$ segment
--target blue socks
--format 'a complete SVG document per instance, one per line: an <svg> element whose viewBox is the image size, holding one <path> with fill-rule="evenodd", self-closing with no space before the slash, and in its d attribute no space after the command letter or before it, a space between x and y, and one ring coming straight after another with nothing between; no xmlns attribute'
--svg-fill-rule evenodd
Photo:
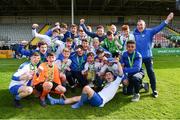
<svg viewBox="0 0 180 120"><path fill-rule="evenodd" d="M18 95L16 95L15 98L16 100L20 100L22 98Z"/></svg>
<svg viewBox="0 0 180 120"><path fill-rule="evenodd" d="M88 102L88 98L87 94L83 93L82 92L80 101L70 106L74 109L80 108L87 100Z"/></svg>
<svg viewBox="0 0 180 120"><path fill-rule="evenodd" d="M60 104L60 105L64 105L65 103L64 104L64 99L61 98L59 99L52 98L48 93L47 97L51 105Z"/></svg>

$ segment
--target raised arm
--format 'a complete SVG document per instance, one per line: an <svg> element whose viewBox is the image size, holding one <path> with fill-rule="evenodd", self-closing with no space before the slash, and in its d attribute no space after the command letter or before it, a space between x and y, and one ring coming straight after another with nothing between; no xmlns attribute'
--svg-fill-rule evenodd
<svg viewBox="0 0 180 120"><path fill-rule="evenodd" d="M45 34L46 36L47 34L50 38L52 35L53 30L58 29L60 29L60 25L59 22L56 22L55 25L56 26L48 30Z"/></svg>
<svg viewBox="0 0 180 120"><path fill-rule="evenodd" d="M86 21L83 19L80 20L80 25L83 29L85 33L89 36L93 38L97 36L96 33L95 33L88 31L88 30L84 23Z"/></svg>
<svg viewBox="0 0 180 120"><path fill-rule="evenodd" d="M163 29L173 18L174 17L174 13L171 12L167 17L168 18L159 25L153 28L152 29L152 33L153 35L157 33Z"/></svg>
<svg viewBox="0 0 180 120"><path fill-rule="evenodd" d="M36 29L38 26L38 24L33 24L32 27L32 33L33 37L36 37L47 43L49 46L51 43L51 38L49 36L45 35L44 35L37 33Z"/></svg>

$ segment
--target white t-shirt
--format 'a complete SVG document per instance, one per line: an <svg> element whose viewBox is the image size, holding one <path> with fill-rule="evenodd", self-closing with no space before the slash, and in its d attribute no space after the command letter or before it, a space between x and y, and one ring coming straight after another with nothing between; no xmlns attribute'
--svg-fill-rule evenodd
<svg viewBox="0 0 180 120"><path fill-rule="evenodd" d="M22 64L21 64L19 68L13 75L13 77L16 77L17 78L23 75L23 74L30 75L32 74L30 74L31 70L30 69L31 65L30 67L31 63L26 62ZM17 79L19 80L14 80L12 79L9 86L9 89L14 86L17 85L28 85L26 84L30 81L28 80L21 80Z"/></svg>
<svg viewBox="0 0 180 120"><path fill-rule="evenodd" d="M103 74L104 74L107 69L109 69L111 72L112 70L116 77L117 76L119 75L118 65L114 63L112 66L109 66L106 64L101 67L100 73Z"/></svg>
<svg viewBox="0 0 180 120"><path fill-rule="evenodd" d="M122 52L126 51L126 44L128 40L134 40L135 42L135 38L133 34L129 34L129 37L121 36L120 38L122 45L124 43L124 51ZM125 41L125 43L123 42Z"/></svg>
<svg viewBox="0 0 180 120"><path fill-rule="evenodd" d="M101 97L103 99L103 103L98 107L104 107L104 105L112 99L115 95L119 87L120 82L121 84L122 79L123 78L118 76L115 81L108 83L107 84L103 89L99 92L98 93Z"/></svg>
<svg viewBox="0 0 180 120"><path fill-rule="evenodd" d="M65 43L61 41L58 42L60 42L60 46L59 44L58 47L55 54L56 54L56 58L58 58L58 56L62 53L64 48L65 48Z"/></svg>
<svg viewBox="0 0 180 120"><path fill-rule="evenodd" d="M72 62L70 59L68 59L66 64L64 63L60 60L56 60L55 63L58 67L58 69L64 73L67 68L70 67L70 66Z"/></svg>
<svg viewBox="0 0 180 120"><path fill-rule="evenodd" d="M64 43L57 38L58 37L53 38L48 36L49 35L44 35L37 33L36 29L32 29L32 33L33 37L36 37L47 43L48 46L55 45L59 46L58 47L58 50L57 51L59 51L59 49L63 49L65 47ZM60 54L57 52L56 55Z"/></svg>
<svg viewBox="0 0 180 120"><path fill-rule="evenodd" d="M82 71L83 73L89 71L87 70L98 72L101 66L99 62L94 62L93 64L89 64L87 61L84 66L84 69Z"/></svg>

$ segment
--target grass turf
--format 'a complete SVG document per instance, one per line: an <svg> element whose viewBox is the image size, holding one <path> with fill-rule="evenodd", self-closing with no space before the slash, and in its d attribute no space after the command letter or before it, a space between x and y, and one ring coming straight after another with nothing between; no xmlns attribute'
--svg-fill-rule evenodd
<svg viewBox="0 0 180 120"><path fill-rule="evenodd" d="M145 93L141 92L141 98L139 102L130 102L131 96L126 96L122 94L122 90L120 88L113 100L106 104L104 108L100 108L92 107L88 105L84 105L84 106L77 110L71 109L70 105L66 105L62 106L58 105L52 106L48 105L48 106L44 108L39 105L38 99L32 96L22 100L22 103L24 107L23 109L18 109L13 107L12 101L13 99L8 90L8 86L11 79L12 74L16 71L19 65L26 60L8 59L0 59L0 118L7 119L50 119L79 119L84 118L93 119L97 118L106 119L154 119L154 118L161 119L180 119L180 101L179 103L180 97L180 56L155 56L154 61L154 67L157 79L157 89L159 92L159 97L155 99L155 98L151 97L151 90L149 93ZM75 94L75 93L68 92L69 94L68 96L79 94L79 92ZM146 74L145 81L149 81Z"/></svg>

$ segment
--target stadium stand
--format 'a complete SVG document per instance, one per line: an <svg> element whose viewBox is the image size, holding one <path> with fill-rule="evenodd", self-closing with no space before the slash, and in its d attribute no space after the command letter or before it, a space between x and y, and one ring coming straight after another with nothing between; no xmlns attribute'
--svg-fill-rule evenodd
<svg viewBox="0 0 180 120"><path fill-rule="evenodd" d="M18 43L23 40L30 41L32 38L32 33L31 28L32 24L1 24L0 27L0 40L4 42L1 42L1 44L4 44L10 46L10 45ZM40 30L44 25L45 24L40 24Z"/></svg>

